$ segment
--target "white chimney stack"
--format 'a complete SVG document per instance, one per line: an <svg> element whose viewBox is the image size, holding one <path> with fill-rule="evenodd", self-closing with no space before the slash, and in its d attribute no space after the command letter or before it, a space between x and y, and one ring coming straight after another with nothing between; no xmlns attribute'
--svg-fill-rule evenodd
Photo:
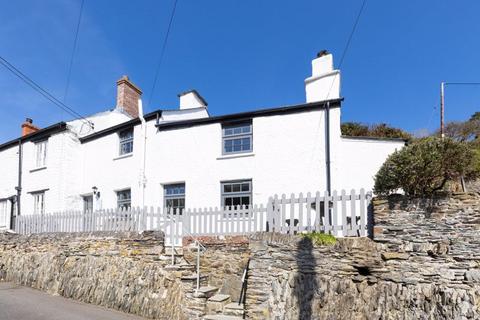
<svg viewBox="0 0 480 320"><path fill-rule="evenodd" d="M195 90L190 90L185 92L178 94L178 96L180 100L180 110L190 109L197 108L206 108L208 104L202 96Z"/></svg>
<svg viewBox="0 0 480 320"><path fill-rule="evenodd" d="M334 70L333 63L333 56L325 50L323 50L318 53L316 58L312 61L312 76L305 79L306 99L306 103L340 98L340 70Z"/></svg>

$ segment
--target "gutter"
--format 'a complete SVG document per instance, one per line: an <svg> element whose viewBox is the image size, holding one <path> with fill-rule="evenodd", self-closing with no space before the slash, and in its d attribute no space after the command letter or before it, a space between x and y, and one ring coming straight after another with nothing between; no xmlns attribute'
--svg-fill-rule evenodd
<svg viewBox="0 0 480 320"><path fill-rule="evenodd" d="M17 215L18 217L21 213L21 201L22 181L22 172L23 154L23 150L22 141L20 138L18 141L18 180L17 187L15 188L17 192L16 200L17 210ZM10 226L11 230L14 227L13 218L14 217L11 217L10 222Z"/></svg>

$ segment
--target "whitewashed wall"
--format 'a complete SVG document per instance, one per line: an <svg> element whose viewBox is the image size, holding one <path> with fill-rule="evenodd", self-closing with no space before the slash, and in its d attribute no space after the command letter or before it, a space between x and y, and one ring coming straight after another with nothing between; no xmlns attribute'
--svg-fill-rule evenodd
<svg viewBox="0 0 480 320"><path fill-rule="evenodd" d="M52 135L48 139L46 167L40 169L35 166L35 142L27 142L23 144L23 167L21 204L22 208L22 214L31 214L33 211L33 197L31 193L34 192L47 189L45 192L45 211L50 212L70 209L78 200L78 170L81 165L80 150L80 143L74 134L70 130Z"/></svg>
<svg viewBox="0 0 480 320"><path fill-rule="evenodd" d="M233 156L222 156L222 135L220 123L204 125L181 129L161 131L152 136L152 130L149 131L149 141L147 153L147 203L163 205L163 184L186 182L186 207L212 207L221 205L221 181L244 179L252 179L253 203L265 203L273 193L314 191L325 189L324 169L323 132L322 111L316 111L285 115L253 118L253 153Z"/></svg>
<svg viewBox="0 0 480 320"><path fill-rule="evenodd" d="M372 190L374 185L374 177L388 156L396 150L400 150L405 144L403 141L399 141L360 139L340 138L338 157L334 166L334 178L332 181L332 189L347 189L345 190L365 188L367 190Z"/></svg>

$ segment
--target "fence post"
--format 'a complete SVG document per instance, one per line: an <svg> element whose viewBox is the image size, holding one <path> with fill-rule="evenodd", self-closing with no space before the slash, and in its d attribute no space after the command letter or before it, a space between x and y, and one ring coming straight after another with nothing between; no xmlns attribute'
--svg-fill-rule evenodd
<svg viewBox="0 0 480 320"><path fill-rule="evenodd" d="M274 198L270 197L267 204L267 214L266 231L268 232L272 232L274 231L273 224L273 199Z"/></svg>

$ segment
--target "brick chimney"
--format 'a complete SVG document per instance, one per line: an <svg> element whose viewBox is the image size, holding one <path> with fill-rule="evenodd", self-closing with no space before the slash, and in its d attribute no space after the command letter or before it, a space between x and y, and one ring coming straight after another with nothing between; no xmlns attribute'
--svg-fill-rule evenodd
<svg viewBox="0 0 480 320"><path fill-rule="evenodd" d="M134 118L137 118L139 114L138 101L142 93L142 91L129 80L128 76L124 75L122 78L117 81L117 101L116 108L122 110Z"/></svg>
<svg viewBox="0 0 480 320"><path fill-rule="evenodd" d="M33 120L30 118L26 118L25 122L21 125L22 133L22 137L35 132L39 130L39 128L33 125Z"/></svg>

